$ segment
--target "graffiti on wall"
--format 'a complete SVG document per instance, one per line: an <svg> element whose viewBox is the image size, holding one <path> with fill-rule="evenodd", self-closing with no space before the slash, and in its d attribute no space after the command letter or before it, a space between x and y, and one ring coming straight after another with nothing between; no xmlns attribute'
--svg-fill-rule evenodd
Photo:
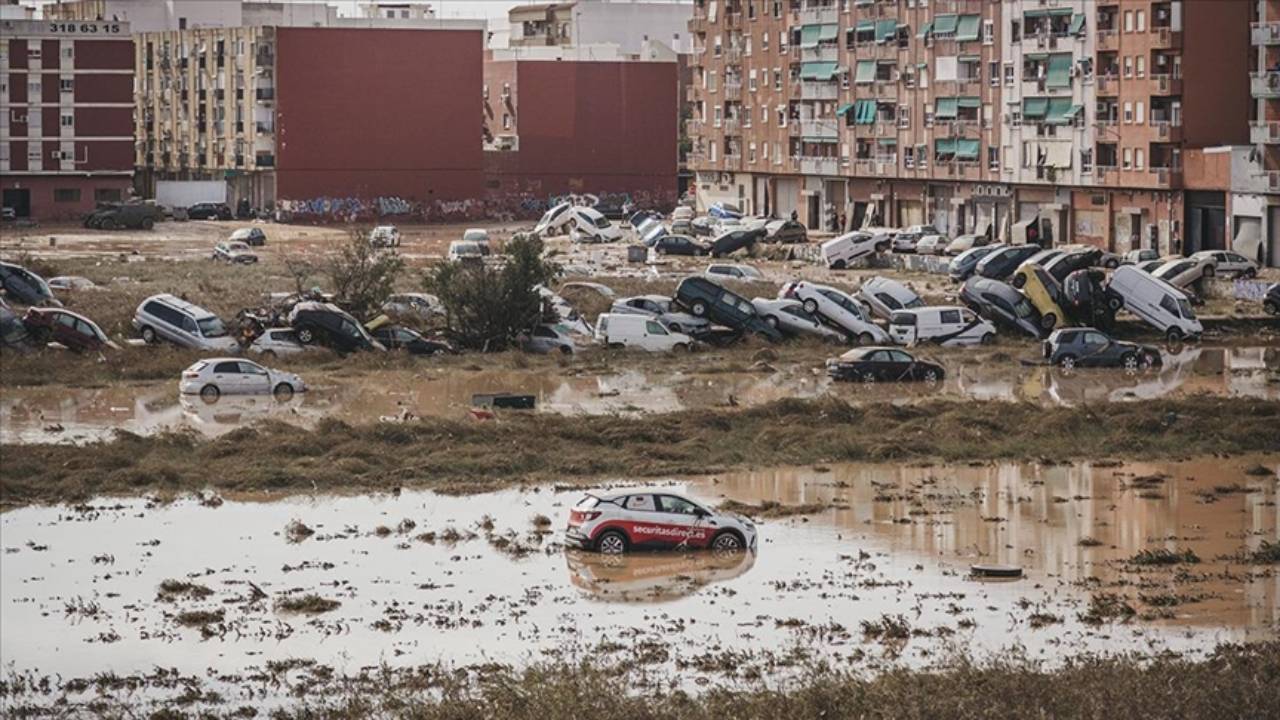
<svg viewBox="0 0 1280 720"><path fill-rule="evenodd" d="M636 191L628 192L578 192L550 195L516 191L512 192L491 192L487 197L462 200L440 200L424 202L391 196L369 198L351 197L321 197L306 199L284 199L279 201L280 219L319 223L351 223L393 219L411 222L458 222L484 220L514 221L537 218L551 207L566 202L581 206L594 207L604 204L621 208L654 209L667 212L677 203L675 192Z"/></svg>

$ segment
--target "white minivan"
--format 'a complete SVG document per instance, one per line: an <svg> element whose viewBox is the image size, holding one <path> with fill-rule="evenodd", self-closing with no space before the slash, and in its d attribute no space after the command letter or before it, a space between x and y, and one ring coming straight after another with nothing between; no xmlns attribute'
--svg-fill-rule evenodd
<svg viewBox="0 0 1280 720"><path fill-rule="evenodd" d="M1200 337L1203 331L1202 325L1195 316L1189 299L1183 292L1164 281L1131 265L1125 265L1115 269L1108 286L1122 297L1124 308L1160 331L1170 340L1177 340Z"/></svg>
<svg viewBox="0 0 1280 720"><path fill-rule="evenodd" d="M895 343L905 345L929 342L947 346L959 346L991 343L996 337L996 328L991 322L978 316L971 309L955 306L932 306L895 311L890 318L889 333Z"/></svg>
<svg viewBox="0 0 1280 720"><path fill-rule="evenodd" d="M837 237L823 243L820 247L822 258L829 269L843 269L849 266L853 261L888 249L891 241L887 234L869 232L860 230Z"/></svg>
<svg viewBox="0 0 1280 720"><path fill-rule="evenodd" d="M693 340L690 336L669 330L655 318L640 315L605 313L598 317L595 329L595 339L609 347L616 347L642 349L651 352L663 352L692 349Z"/></svg>

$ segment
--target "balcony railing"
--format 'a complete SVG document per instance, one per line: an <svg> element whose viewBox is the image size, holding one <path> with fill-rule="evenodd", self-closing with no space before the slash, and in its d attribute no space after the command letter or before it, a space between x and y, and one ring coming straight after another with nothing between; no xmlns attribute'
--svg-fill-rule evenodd
<svg viewBox="0 0 1280 720"><path fill-rule="evenodd" d="M1251 142L1269 144L1280 143L1280 122L1270 121L1255 121L1251 123Z"/></svg>
<svg viewBox="0 0 1280 720"><path fill-rule="evenodd" d="M834 2L828 6L804 8L798 13L800 24L834 24L839 22L839 13L837 5Z"/></svg>
<svg viewBox="0 0 1280 720"><path fill-rule="evenodd" d="M1280 22L1260 22L1252 24L1251 40L1254 45L1269 45L1280 44Z"/></svg>
<svg viewBox="0 0 1280 720"><path fill-rule="evenodd" d="M829 120L809 119L807 120L800 120L797 124L799 125L800 133L803 137L826 138L837 138L839 126L837 120Z"/></svg>
<svg viewBox="0 0 1280 720"><path fill-rule="evenodd" d="M726 99L740 99L742 92L742 86L740 82L726 82L723 87L723 94Z"/></svg>
<svg viewBox="0 0 1280 720"><path fill-rule="evenodd" d="M838 95L838 87L834 82L811 81L801 81L801 99L810 100L835 100Z"/></svg>
<svg viewBox="0 0 1280 720"><path fill-rule="evenodd" d="M1266 71L1262 72L1253 72L1251 78L1251 89L1253 97L1264 98L1280 98L1280 71Z"/></svg>
<svg viewBox="0 0 1280 720"><path fill-rule="evenodd" d="M1149 174L1153 176L1157 184L1161 186L1173 186L1181 184L1182 172L1182 167L1153 167L1149 167Z"/></svg>
<svg viewBox="0 0 1280 720"><path fill-rule="evenodd" d="M1280 190L1280 171L1266 171L1264 174L1267 180L1267 186L1269 190Z"/></svg>
<svg viewBox="0 0 1280 720"><path fill-rule="evenodd" d="M1180 77L1175 77L1168 74L1153 74L1150 77L1155 86L1155 91L1160 94L1181 94L1182 88L1182 81Z"/></svg>
<svg viewBox="0 0 1280 720"><path fill-rule="evenodd" d="M1152 33L1155 39L1155 46L1161 48L1168 48L1180 43L1181 36L1181 32L1174 32L1170 27L1158 27L1152 29Z"/></svg>
<svg viewBox="0 0 1280 720"><path fill-rule="evenodd" d="M722 125L724 134L729 135L736 135L740 134L740 120L736 118L724 118Z"/></svg>
<svg viewBox="0 0 1280 720"><path fill-rule="evenodd" d="M1097 48L1099 50L1111 50L1118 48L1118 30L1114 29L1098 29L1095 35Z"/></svg>
<svg viewBox="0 0 1280 720"><path fill-rule="evenodd" d="M838 61L839 55L839 48L835 45L818 45L820 46L809 48L803 48L801 51L801 59L804 61L811 61L834 62Z"/></svg>
<svg viewBox="0 0 1280 720"><path fill-rule="evenodd" d="M839 171L839 157L808 157L800 156L799 163L800 172L804 174L817 175L836 175Z"/></svg>
<svg viewBox="0 0 1280 720"><path fill-rule="evenodd" d="M1101 74L1096 76L1097 91L1099 94L1112 95L1118 93L1119 77L1116 75L1105 75Z"/></svg>

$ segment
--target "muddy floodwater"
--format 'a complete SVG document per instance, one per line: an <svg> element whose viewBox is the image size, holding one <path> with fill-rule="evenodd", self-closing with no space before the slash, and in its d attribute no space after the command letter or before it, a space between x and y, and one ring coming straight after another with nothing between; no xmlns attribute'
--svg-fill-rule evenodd
<svg viewBox="0 0 1280 720"><path fill-rule="evenodd" d="M82 442L111 438L116 428L143 435L186 428L207 436L216 436L257 421L271 419L309 427L327 416L356 424L427 417L466 418L473 394L500 392L528 393L536 397L538 412L570 414L631 414L668 412L686 409L755 405L787 398L833 395L846 400L908 402L937 398L1021 401L1052 405L1116 402L1205 394L1218 396L1280 399L1280 355L1275 348L1187 346L1167 355L1162 369L1129 374L1118 370L1081 370L1070 374L1054 368L1009 364L957 364L939 387L908 384L865 385L832 382L821 369L809 366L769 367L756 372L665 372L653 369L576 376L569 371L463 371L435 369L425 360L423 372L385 371L354 378L313 378L311 391L281 402L269 397L225 397L211 403L196 397L180 397L172 383L113 386L93 389L7 388L0 402L0 441L5 443Z"/></svg>
<svg viewBox="0 0 1280 720"><path fill-rule="evenodd" d="M638 554L615 559L562 548L558 535L583 488L545 487L465 497L406 491L396 496L252 498L102 499L77 507L28 507L0 514L0 653L9 672L77 677L146 672L157 667L216 678L283 659L313 659L342 673L377 664L529 662L556 656L655 649L655 669L682 667L683 678L790 653L815 653L843 663L884 657L919 665L957 646L977 655L1015 646L1049 661L1087 651L1168 649L1196 653L1222 643L1276 637L1280 613L1280 578L1275 565L1253 564L1249 554L1278 536L1276 458L1217 458L1166 464L922 467L860 465L765 470L683 479L669 483L706 502L812 504L813 514L761 520L758 552L720 556L702 553ZM1026 577L1012 582L970 578L971 563L1018 564ZM1145 565L1133 560L1144 549L1177 554L1177 565ZM888 621L910 629L910 637L887 641L879 629ZM311 595L303 611L286 605Z"/></svg>

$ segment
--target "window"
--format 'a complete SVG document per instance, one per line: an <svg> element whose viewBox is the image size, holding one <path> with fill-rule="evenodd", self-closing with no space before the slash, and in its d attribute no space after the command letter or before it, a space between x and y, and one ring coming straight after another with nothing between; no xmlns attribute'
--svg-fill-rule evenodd
<svg viewBox="0 0 1280 720"><path fill-rule="evenodd" d="M994 21L989 19L983 21L982 34L982 43L985 45L991 45L994 41Z"/></svg>
<svg viewBox="0 0 1280 720"><path fill-rule="evenodd" d="M1123 75L1127 78L1132 77L1133 69L1133 58L1129 56L1125 56L1123 59Z"/></svg>
<svg viewBox="0 0 1280 720"><path fill-rule="evenodd" d="M241 361L239 365L241 373L252 375L267 375L266 371L255 363Z"/></svg>
<svg viewBox="0 0 1280 720"><path fill-rule="evenodd" d="M1139 148L1134 150L1134 164L1136 170L1143 170L1145 167L1145 153L1143 149Z"/></svg>
<svg viewBox="0 0 1280 720"><path fill-rule="evenodd" d="M60 93L70 93L74 91L74 80L69 78L60 79Z"/></svg>
<svg viewBox="0 0 1280 720"><path fill-rule="evenodd" d="M1137 124L1141 124L1145 122L1145 111L1144 113L1145 103L1139 100L1136 104L1135 113L1135 117L1134 119Z"/></svg>
<svg viewBox="0 0 1280 720"><path fill-rule="evenodd" d="M1122 167L1127 170L1132 168L1132 153L1130 148L1123 148L1123 156Z"/></svg>
<svg viewBox="0 0 1280 720"><path fill-rule="evenodd" d="M223 374L240 374L240 363L228 361L215 364L213 371L214 373Z"/></svg>
<svg viewBox="0 0 1280 720"><path fill-rule="evenodd" d="M652 495L633 495L627 497L624 503L624 507L628 510L647 511L651 511L655 510L655 506Z"/></svg>
<svg viewBox="0 0 1280 720"><path fill-rule="evenodd" d="M757 70L752 68L749 72L748 85L749 91L753 93L757 91Z"/></svg>
<svg viewBox="0 0 1280 720"><path fill-rule="evenodd" d="M1146 19L1145 10L1136 10L1136 30L1139 32L1146 32Z"/></svg>
<svg viewBox="0 0 1280 720"><path fill-rule="evenodd" d="M957 308L956 310L942 310L940 314L940 321L944 324L957 324L961 322L961 317L960 312Z"/></svg>
<svg viewBox="0 0 1280 720"><path fill-rule="evenodd" d="M755 163L757 158L757 148L756 143L753 142L749 144L748 159L749 163Z"/></svg>
<svg viewBox="0 0 1280 720"><path fill-rule="evenodd" d="M122 193L120 189L116 188L97 188L94 192L94 201L100 203L105 202L120 202L122 199Z"/></svg>
<svg viewBox="0 0 1280 720"><path fill-rule="evenodd" d="M646 321L646 332L652 335L660 335L664 336L668 334L661 324L655 321Z"/></svg>
<svg viewBox="0 0 1280 720"><path fill-rule="evenodd" d="M1129 101L1125 101L1123 108L1123 119L1126 124L1132 124L1133 120L1133 104Z"/></svg>
<svg viewBox="0 0 1280 720"><path fill-rule="evenodd" d="M1015 78L1013 63L1006 63L1004 66L1004 84L1007 86L1012 86Z"/></svg>
<svg viewBox="0 0 1280 720"><path fill-rule="evenodd" d="M778 31L778 43L779 53L784 55L787 54L788 50L787 36L785 31Z"/></svg>
<svg viewBox="0 0 1280 720"><path fill-rule="evenodd" d="M997 61L989 62L988 73L989 85L993 87L998 87L1001 81L1000 74L1000 63Z"/></svg>
<svg viewBox="0 0 1280 720"><path fill-rule="evenodd" d="M787 117L786 106L780 104L777 108L778 127L787 127Z"/></svg>
<svg viewBox="0 0 1280 720"><path fill-rule="evenodd" d="M505 130L510 130L511 126L511 119L509 114L505 113L504 112L502 120L502 128Z"/></svg>
<svg viewBox="0 0 1280 720"><path fill-rule="evenodd" d="M74 126L74 114L70 113L63 113L60 117L60 125L63 127L70 127Z"/></svg>
<svg viewBox="0 0 1280 720"><path fill-rule="evenodd" d="M667 513L686 515L695 515L699 514L700 508L688 500L668 495L659 496L660 510Z"/></svg>
<svg viewBox="0 0 1280 720"><path fill-rule="evenodd" d="M1129 33L1134 32L1134 25L1133 10L1126 10L1124 13L1124 32Z"/></svg>
<svg viewBox="0 0 1280 720"><path fill-rule="evenodd" d="M768 52L769 48L769 34L766 30L766 32L761 33L761 39L760 44L762 52Z"/></svg>
<svg viewBox="0 0 1280 720"><path fill-rule="evenodd" d="M1145 77L1146 69L1146 60L1145 56L1136 56L1136 77L1141 78Z"/></svg>
<svg viewBox="0 0 1280 720"><path fill-rule="evenodd" d="M79 202L81 198L81 190L76 188L56 188L54 191L54 202Z"/></svg>
<svg viewBox="0 0 1280 720"><path fill-rule="evenodd" d="M773 72L773 84L775 90L782 90L782 74L780 69L775 68Z"/></svg>

